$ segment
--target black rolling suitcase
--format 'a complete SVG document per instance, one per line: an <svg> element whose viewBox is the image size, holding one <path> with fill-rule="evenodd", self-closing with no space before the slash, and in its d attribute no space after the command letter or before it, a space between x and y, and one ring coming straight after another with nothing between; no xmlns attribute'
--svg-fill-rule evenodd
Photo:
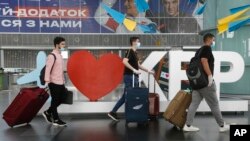
<svg viewBox="0 0 250 141"><path fill-rule="evenodd" d="M147 88L134 87L134 74L133 76L133 86L132 88L128 88L126 92L125 105L125 113L126 125L131 122L136 122L140 124L144 124L148 122L149 106L148 95L149 97L149 89Z"/></svg>

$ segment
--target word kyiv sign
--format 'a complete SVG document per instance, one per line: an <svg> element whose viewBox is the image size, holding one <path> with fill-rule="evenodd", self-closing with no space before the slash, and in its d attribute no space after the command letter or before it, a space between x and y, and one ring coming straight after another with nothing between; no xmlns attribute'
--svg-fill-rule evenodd
<svg viewBox="0 0 250 141"><path fill-rule="evenodd" d="M176 94L181 88L181 80L188 80L186 74L185 70L181 70L181 63L184 62L189 62L191 58L195 55L195 52L181 51L154 51L149 55L143 63L142 65L147 68L149 69L153 69L158 62L168 53L169 53L169 92L168 97L165 96L163 92L160 88L158 84L156 84L156 93L160 94L160 99L163 101L167 100L172 100ZM215 81L217 87L217 91L218 99L220 96L220 84L223 83L237 82L242 76L244 72L244 68L245 66L244 61L240 54L236 53L237 52L223 51L213 51L214 56L215 60L214 65L214 75L213 77ZM226 63L230 68L229 71L225 72L221 72L221 67L222 63ZM146 73L142 72L142 81L144 81L146 85L147 83L148 85L148 76ZM155 80L151 79L150 86L153 86L154 81ZM149 89L153 90L153 87Z"/></svg>

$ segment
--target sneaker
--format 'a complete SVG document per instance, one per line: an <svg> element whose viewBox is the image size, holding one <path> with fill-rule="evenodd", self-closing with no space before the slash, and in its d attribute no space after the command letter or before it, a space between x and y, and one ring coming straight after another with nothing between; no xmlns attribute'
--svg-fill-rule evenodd
<svg viewBox="0 0 250 141"><path fill-rule="evenodd" d="M191 126L189 127L185 124L183 128L183 131L189 132L192 131L190 132L199 131L199 128L194 126Z"/></svg>
<svg viewBox="0 0 250 141"><path fill-rule="evenodd" d="M60 120L54 120L53 125L58 126L66 126L66 123L59 119Z"/></svg>
<svg viewBox="0 0 250 141"><path fill-rule="evenodd" d="M112 112L111 112L109 113L108 114L108 115L111 119L115 121L119 121L119 120L116 113Z"/></svg>
<svg viewBox="0 0 250 141"><path fill-rule="evenodd" d="M224 122L224 126L219 128L220 133L221 132L225 132L230 130L230 125L225 123Z"/></svg>
<svg viewBox="0 0 250 141"><path fill-rule="evenodd" d="M42 114L45 119L47 123L52 123L52 118L51 114L50 114L46 111L44 111L43 114Z"/></svg>

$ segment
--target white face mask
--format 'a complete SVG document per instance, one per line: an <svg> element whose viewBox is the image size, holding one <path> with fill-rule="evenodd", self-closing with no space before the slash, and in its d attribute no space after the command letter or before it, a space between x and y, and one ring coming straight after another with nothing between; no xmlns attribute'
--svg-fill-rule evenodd
<svg viewBox="0 0 250 141"><path fill-rule="evenodd" d="M211 47L214 48L215 46L215 41L213 41Z"/></svg>
<svg viewBox="0 0 250 141"><path fill-rule="evenodd" d="M138 49L141 45L141 43L139 42L138 43L137 41L136 46Z"/></svg>

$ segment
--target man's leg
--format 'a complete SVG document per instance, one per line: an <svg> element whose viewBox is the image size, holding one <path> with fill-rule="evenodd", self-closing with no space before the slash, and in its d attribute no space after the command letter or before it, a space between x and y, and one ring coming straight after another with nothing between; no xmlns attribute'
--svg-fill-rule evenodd
<svg viewBox="0 0 250 141"><path fill-rule="evenodd" d="M194 117L198 107L199 106L201 101L203 98L200 94L199 91L194 90L192 93L192 101L190 105L188 110L187 117L186 125L191 126L193 122Z"/></svg>
<svg viewBox="0 0 250 141"><path fill-rule="evenodd" d="M124 79L125 85L124 92L122 96L117 103L111 112L116 113L116 112L122 105L123 104L125 103L125 99L126 89L132 87L131 77L129 76L125 76ZM139 85L138 81L138 77L135 77L135 87L138 87Z"/></svg>
<svg viewBox="0 0 250 141"><path fill-rule="evenodd" d="M223 126L224 125L224 121L222 117L221 110L220 112L219 104L216 93L216 87L214 82L211 87L207 87L203 89L202 89L201 93L205 99L211 110L211 111L213 114L215 118L217 123L219 126Z"/></svg>
<svg viewBox="0 0 250 141"><path fill-rule="evenodd" d="M124 90L124 92L122 96L118 101L114 107L111 112L116 113L119 108L124 104L125 100L125 91L127 90Z"/></svg>
<svg viewBox="0 0 250 141"><path fill-rule="evenodd" d="M57 107L60 103L60 98L58 85L52 83L48 83L50 84L48 85L50 90L51 98L51 104L48 110L46 111L44 111L43 115L47 122L50 123L54 122L54 119L58 119Z"/></svg>
<svg viewBox="0 0 250 141"><path fill-rule="evenodd" d="M130 75L124 75L124 82L125 86L124 91L122 96L118 101L110 113L108 113L108 116L113 119L113 120L118 121L118 118L116 114L117 111L125 102L126 89L130 87L131 87L132 83L131 79L132 81L132 79Z"/></svg>
<svg viewBox="0 0 250 141"><path fill-rule="evenodd" d="M58 85L51 83L49 85L51 96L51 105L49 109L46 111L51 114L52 114L54 120L56 119L60 119L59 118L57 110L58 105L60 105L60 89L59 85Z"/></svg>
<svg viewBox="0 0 250 141"><path fill-rule="evenodd" d="M187 117L186 123L183 128L183 131L199 131L199 128L194 126L192 126L193 120L198 107L199 107L200 103L203 98L200 94L199 90L194 90L192 93L192 101L189 107Z"/></svg>
<svg viewBox="0 0 250 141"><path fill-rule="evenodd" d="M52 115L52 117L53 125L60 126L66 126L66 123L62 121L59 117L57 110L57 108L61 103L61 99L64 93L64 85L59 85L51 83L50 82L49 86L51 94L51 104L50 108L46 111L45 110L44 114Z"/></svg>

